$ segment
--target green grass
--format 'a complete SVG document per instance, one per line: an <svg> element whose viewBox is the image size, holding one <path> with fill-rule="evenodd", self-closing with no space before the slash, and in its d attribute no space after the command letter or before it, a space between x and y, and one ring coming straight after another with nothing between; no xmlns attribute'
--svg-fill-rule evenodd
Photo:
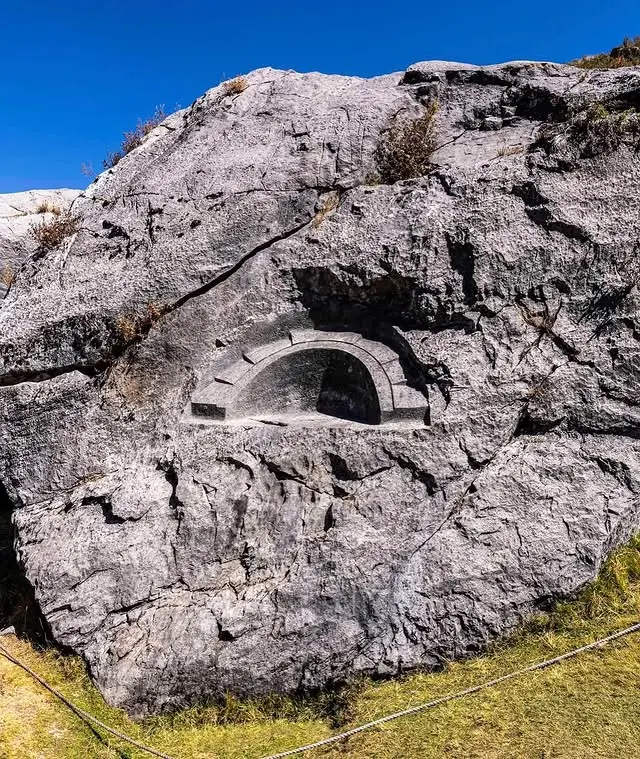
<svg viewBox="0 0 640 759"><path fill-rule="evenodd" d="M484 655L470 661L453 663L440 673L415 675L385 683L360 682L339 698L326 696L304 701L279 698L244 703L230 698L222 705L191 709L170 717L156 718L140 723L131 722L123 713L107 706L90 683L80 660L50 651L38 651L27 642L10 637L1 642L78 704L117 729L181 759L241 758L253 759L328 736L334 732L337 718L350 726L473 685L580 646L636 622L640 617L640 538L612 555L597 581L572 602L563 602ZM569 758L574 759L629 759L640 755L640 635L636 634L546 670L530 673L470 697L394 722L313 756L388 759L404 757L471 759ZM4 659L0 659L0 756L4 759L100 759L110 757L140 759L146 755L120 744L100 742L86 726L22 672Z"/></svg>

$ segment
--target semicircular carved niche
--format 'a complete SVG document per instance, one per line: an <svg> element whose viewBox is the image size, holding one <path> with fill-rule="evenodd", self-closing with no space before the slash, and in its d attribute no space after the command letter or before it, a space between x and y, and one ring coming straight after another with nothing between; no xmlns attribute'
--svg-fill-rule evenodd
<svg viewBox="0 0 640 759"><path fill-rule="evenodd" d="M347 422L373 425L396 421L423 422L429 405L424 395L408 385L398 355L385 345L364 338L354 333L300 330L291 332L288 338L275 341L246 352L242 358L216 374L213 382L194 394L191 403L191 414L199 419L217 422L232 422L237 420L278 421L285 423L335 423L336 418Z"/></svg>

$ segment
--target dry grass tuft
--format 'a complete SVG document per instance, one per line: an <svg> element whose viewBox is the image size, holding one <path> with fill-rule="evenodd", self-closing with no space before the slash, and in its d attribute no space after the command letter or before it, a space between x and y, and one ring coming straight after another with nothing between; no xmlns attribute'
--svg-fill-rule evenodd
<svg viewBox="0 0 640 759"><path fill-rule="evenodd" d="M134 131L124 132L123 139L119 150L114 152L109 153L103 161L103 165L105 169L113 168L129 153L141 145L145 137L163 121L167 118L163 106L157 106L152 116L144 121L139 121Z"/></svg>
<svg viewBox="0 0 640 759"><path fill-rule="evenodd" d="M153 302L148 305L145 313L141 314L135 313L128 313L120 315L117 319L115 325L116 333L121 343L126 345L144 337L152 326L159 321L161 317L168 313L169 309L167 305L157 302Z"/></svg>
<svg viewBox="0 0 640 759"><path fill-rule="evenodd" d="M500 146L498 150L498 156L504 157L526 153L526 147L523 145L513 145L509 146L505 144Z"/></svg>
<svg viewBox="0 0 640 759"><path fill-rule="evenodd" d="M608 53L604 53L588 56L572 61L571 64L578 67L586 69L609 69L640 65L640 37L636 36L635 38L625 38L622 44L614 48Z"/></svg>
<svg viewBox="0 0 640 759"><path fill-rule="evenodd" d="M31 235L35 240L40 251L44 252L52 250L56 248L68 237L78 232L81 222L81 217L73 214L70 210L68 210L59 214L49 221L44 220L31 224L29 231Z"/></svg>
<svg viewBox="0 0 640 759"><path fill-rule="evenodd" d="M237 95L245 91L248 87L248 83L245 77L240 76L227 81L223 85L224 94L228 96L229 95Z"/></svg>
<svg viewBox="0 0 640 759"><path fill-rule="evenodd" d="M142 333L140 327L141 321L136 314L123 314L117 318L115 326L117 335L123 343L127 344L142 336Z"/></svg>
<svg viewBox="0 0 640 759"><path fill-rule="evenodd" d="M36 208L36 213L38 214L51 213L57 216L61 215L61 211L60 207L55 205L49 201L45 200L39 203Z"/></svg>
<svg viewBox="0 0 640 759"><path fill-rule="evenodd" d="M330 214L338 207L340 198L338 192L331 192L324 196L322 204L312 221L312 226L316 228L320 226L325 219Z"/></svg>
<svg viewBox="0 0 640 759"><path fill-rule="evenodd" d="M424 114L419 118L409 121L396 121L382 138L377 148L375 156L380 179L384 184L391 184L398 181L424 176L432 170L431 156L437 147L437 138L435 118L438 110L438 103L434 101L427 106Z"/></svg>
<svg viewBox="0 0 640 759"><path fill-rule="evenodd" d="M4 265L0 270L0 282L7 288L11 287L15 279L15 272L12 266L8 265Z"/></svg>

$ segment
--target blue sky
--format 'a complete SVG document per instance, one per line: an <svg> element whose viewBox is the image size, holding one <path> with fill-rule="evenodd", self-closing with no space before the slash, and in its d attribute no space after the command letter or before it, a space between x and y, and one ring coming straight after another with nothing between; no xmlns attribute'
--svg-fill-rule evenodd
<svg viewBox="0 0 640 759"><path fill-rule="evenodd" d="M92 162L97 169L106 153L118 147L122 133L163 103L167 112L189 105L195 98L224 79L267 65L280 68L368 76L399 70L418 60L443 59L485 64L512 59L568 60L583 54L607 51L625 36L640 35L640 4L635 0L565 0L529 2L481 0L431 3L408 0L401 2L357 1L239 2L112 0L0 0L0 192L51 187L85 187L88 181L80 172L81 162Z"/></svg>

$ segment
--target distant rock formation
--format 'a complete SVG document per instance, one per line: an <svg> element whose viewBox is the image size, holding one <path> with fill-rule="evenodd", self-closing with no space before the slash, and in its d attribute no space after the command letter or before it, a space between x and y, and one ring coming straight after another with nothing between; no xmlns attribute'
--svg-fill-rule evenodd
<svg viewBox="0 0 640 759"><path fill-rule="evenodd" d="M36 190L7 194L0 194L0 299L4 297L9 284L15 276L22 262L34 251L35 243L28 234L30 225L40 218L47 218L43 208L64 212L80 194L78 190L61 189L59 190Z"/></svg>
<svg viewBox="0 0 640 759"><path fill-rule="evenodd" d="M549 600L572 593L594 578L606 554L637 530L640 522L640 162L636 150L640 70L584 71L561 65L522 62L486 67L432 61L372 80L268 70L252 72L240 86L216 88L165 121L73 204L83 223L71 245L26 261L0 310L0 400L3 415L0 478L13 505L19 556L55 638L83 655L106 699L137 714L173 709L227 691L243 695L321 687L355 673L390 675L475 652ZM426 176L383 184L378 177L379 146L399 121L419 118L437 100L437 148Z"/></svg>

